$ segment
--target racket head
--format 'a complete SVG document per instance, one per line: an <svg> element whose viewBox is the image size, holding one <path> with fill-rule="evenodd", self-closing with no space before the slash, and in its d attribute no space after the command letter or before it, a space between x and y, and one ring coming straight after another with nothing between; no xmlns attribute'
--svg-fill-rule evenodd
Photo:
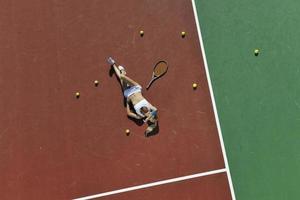
<svg viewBox="0 0 300 200"><path fill-rule="evenodd" d="M158 62L157 63L154 67L153 72L153 76L157 77L161 77L162 76L167 72L168 68L168 63L166 61L162 60Z"/></svg>

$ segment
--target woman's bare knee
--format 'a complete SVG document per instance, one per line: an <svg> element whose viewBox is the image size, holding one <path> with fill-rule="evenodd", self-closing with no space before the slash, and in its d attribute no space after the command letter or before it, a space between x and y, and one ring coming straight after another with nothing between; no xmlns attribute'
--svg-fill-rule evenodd
<svg viewBox="0 0 300 200"><path fill-rule="evenodd" d="M125 76L126 78L126 76L122 74L120 74L119 77L121 80L126 80Z"/></svg>

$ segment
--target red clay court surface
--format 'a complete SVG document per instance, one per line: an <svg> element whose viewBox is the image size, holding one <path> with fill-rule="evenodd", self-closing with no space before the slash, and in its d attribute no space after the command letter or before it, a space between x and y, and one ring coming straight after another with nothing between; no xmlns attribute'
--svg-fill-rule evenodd
<svg viewBox="0 0 300 200"><path fill-rule="evenodd" d="M223 156L207 78L191 1L179 0L148 1L144 0L92 0L88 1L78 0L30 0L26 1L17 0L13 1L1 1L0 6L0 112L0 198L4 200L31 199L74 199L178 177L225 169L220 173L108 196L100 198L105 200L134 199L179 199L201 199L222 200L233 199L230 190L230 180ZM112 56L127 69L128 75L145 87L150 79L154 64L161 59L168 61L169 69L165 76L153 83L149 91L143 90L145 97L159 109L160 129L157 135L150 137L144 137L145 125L139 126L127 117L120 86L115 76L109 74L110 67L106 62L107 56ZM186 31L186 38L181 38L180 31ZM94 87L93 80L99 80L99 87ZM191 89L194 82L198 84L198 90ZM131 129L131 134L127 137L124 129ZM144 38L139 35L140 29L145 31ZM78 90L81 95L78 100L74 95Z"/></svg>

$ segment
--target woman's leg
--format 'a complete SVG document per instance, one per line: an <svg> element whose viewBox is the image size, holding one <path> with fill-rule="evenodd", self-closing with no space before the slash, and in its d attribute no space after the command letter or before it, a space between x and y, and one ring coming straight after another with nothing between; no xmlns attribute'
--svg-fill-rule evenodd
<svg viewBox="0 0 300 200"><path fill-rule="evenodd" d="M120 76L121 74L121 73L116 64L114 64L112 65L115 72L118 78L121 80Z"/></svg>
<svg viewBox="0 0 300 200"><path fill-rule="evenodd" d="M128 77L128 76L121 74L120 76L120 80L124 82L122 83L129 85L130 86L132 86L141 85L139 84L135 81Z"/></svg>
<svg viewBox="0 0 300 200"><path fill-rule="evenodd" d="M121 85L123 89L123 90L127 87L126 82L125 84L122 78L121 79L122 74L118 68L116 64L114 64L112 65L115 72L117 76L120 81Z"/></svg>
<svg viewBox="0 0 300 200"><path fill-rule="evenodd" d="M114 63L113 68L116 74L119 79L123 89L128 88L126 87L130 86L141 85L139 84L138 83L127 76L121 73L116 64L115 65Z"/></svg>

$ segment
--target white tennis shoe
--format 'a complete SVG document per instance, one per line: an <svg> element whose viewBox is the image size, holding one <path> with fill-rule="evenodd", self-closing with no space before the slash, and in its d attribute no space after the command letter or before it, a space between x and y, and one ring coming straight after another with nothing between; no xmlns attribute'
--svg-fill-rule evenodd
<svg viewBox="0 0 300 200"><path fill-rule="evenodd" d="M115 63L115 59L114 61L112 57L109 57L107 60L107 61L110 65L114 65Z"/></svg>

